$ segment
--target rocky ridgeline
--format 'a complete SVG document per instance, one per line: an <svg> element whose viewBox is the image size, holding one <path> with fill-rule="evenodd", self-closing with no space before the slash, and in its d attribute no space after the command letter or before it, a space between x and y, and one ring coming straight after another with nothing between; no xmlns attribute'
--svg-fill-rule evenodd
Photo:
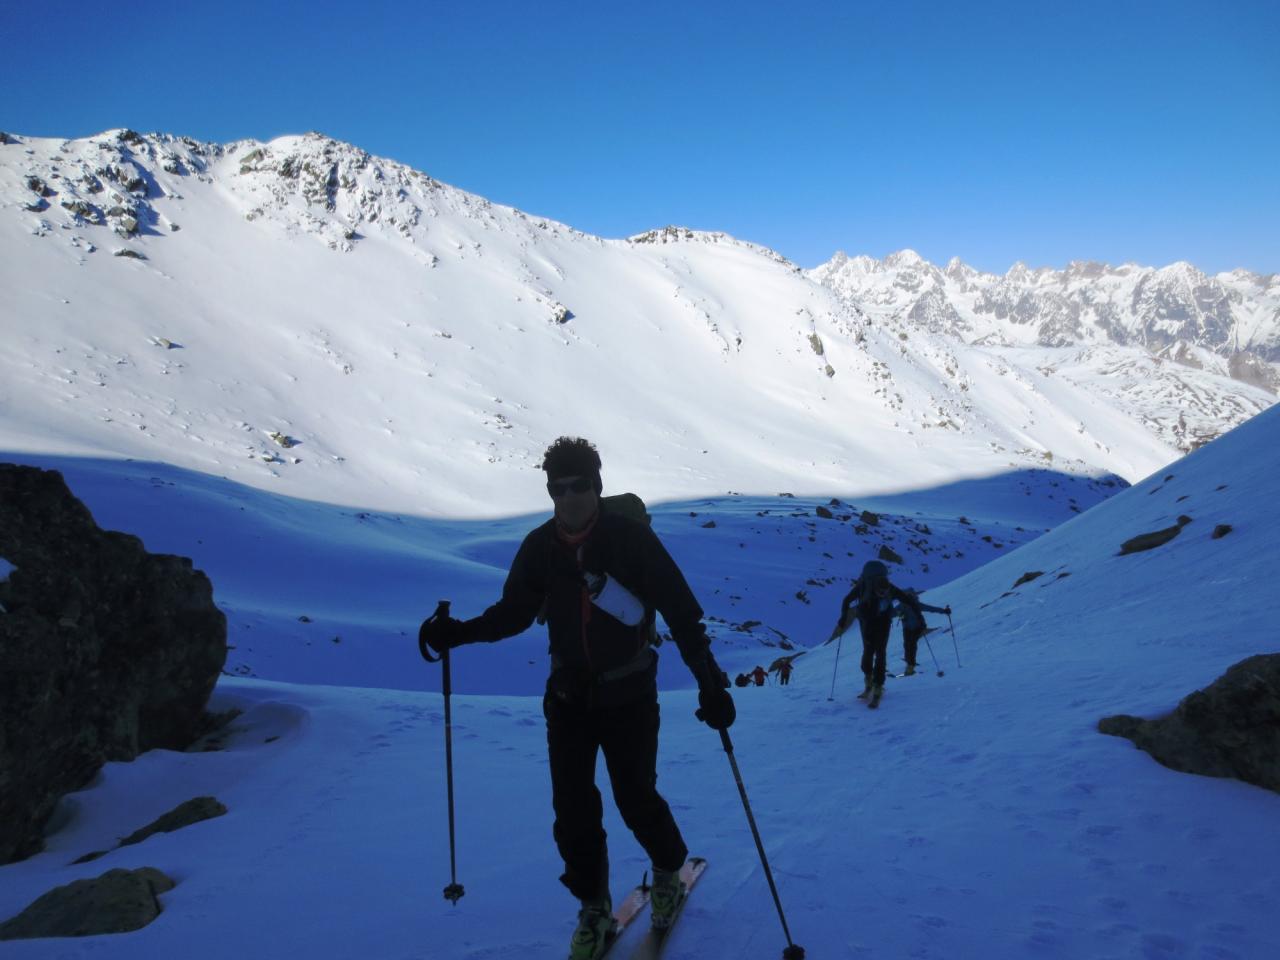
<svg viewBox="0 0 1280 960"><path fill-rule="evenodd" d="M1261 276L1241 270L1210 277L1186 262L1161 268L1076 261L1061 271L1016 264L1003 276L978 272L955 258L943 269L906 250L880 260L840 255L809 272L812 277L877 316L898 320L927 331L995 345L1033 345L1051 347L1106 344L1143 347L1155 354L1200 369L1208 368L1275 392L1280 385L1280 375L1271 364L1280 362L1280 275Z"/></svg>
<svg viewBox="0 0 1280 960"><path fill-rule="evenodd" d="M335 250L349 251L362 236L361 227L379 223L410 240L427 229L430 220L445 212L489 224L509 219L508 228L583 236L564 225L491 204L488 200L440 183L424 173L317 133L282 137L267 143L243 141L226 144L204 143L185 137L118 130L79 140L51 141L4 135L3 147L11 153L4 163L22 180L24 212L41 214L44 229L104 227L126 242L143 234L154 236L181 229L156 208L154 201L163 197L181 198L185 181L217 182L238 198L247 222L269 215L281 224L315 235Z"/></svg>
<svg viewBox="0 0 1280 960"><path fill-rule="evenodd" d="M213 602L211 583L183 557L149 554L135 536L101 530L57 472L0 463L0 611L0 865L42 850L45 825L61 796L86 785L106 761L125 761L151 748L184 749L204 730L206 705L226 657L226 619Z"/></svg>

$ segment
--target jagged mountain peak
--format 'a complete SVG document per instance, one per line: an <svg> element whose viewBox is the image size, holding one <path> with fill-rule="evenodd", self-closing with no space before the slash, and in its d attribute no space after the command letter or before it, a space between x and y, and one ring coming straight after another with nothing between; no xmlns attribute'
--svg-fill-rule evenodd
<svg viewBox="0 0 1280 960"><path fill-rule="evenodd" d="M887 267L898 269L922 268L930 265L923 257L913 250L906 248L885 256L883 263Z"/></svg>

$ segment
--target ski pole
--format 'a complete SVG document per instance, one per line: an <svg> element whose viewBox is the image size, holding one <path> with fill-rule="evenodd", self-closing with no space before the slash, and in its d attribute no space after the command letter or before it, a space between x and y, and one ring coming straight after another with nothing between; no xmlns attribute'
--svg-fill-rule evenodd
<svg viewBox="0 0 1280 960"><path fill-rule="evenodd" d="M719 730L724 749L729 760L746 815L766 876L788 945L783 952L783 960L803 960L805 953L803 947L796 945L792 941L785 916L755 820L751 810L746 791L734 754L733 747L727 730Z"/></svg>
<svg viewBox="0 0 1280 960"><path fill-rule="evenodd" d="M451 689L450 651L447 645L438 657L431 657L426 639L429 625L438 620L447 619L449 615L450 601L441 600L432 616L421 625L419 636L420 654L429 662L442 662L442 688L444 707L449 839L451 882L444 888L443 895L455 905L465 892L463 886L456 881L456 858L454 796L452 763L451 708Z"/></svg>
<svg viewBox="0 0 1280 960"><path fill-rule="evenodd" d="M958 650L958 644L957 642L953 624L950 613L948 613L949 628L953 639L953 645L955 649L958 669L961 665Z"/></svg>
<svg viewBox="0 0 1280 960"><path fill-rule="evenodd" d="M931 657L934 661L937 672L937 676L942 677L944 673L939 664L932 648L931 643L928 639L928 629L926 629L924 634L922 635L930 652Z"/></svg>
<svg viewBox="0 0 1280 960"><path fill-rule="evenodd" d="M843 633L841 633L837 641L837 652L833 669L833 673L831 693L828 698L828 702L834 700L834 694L838 664L842 642Z"/></svg>

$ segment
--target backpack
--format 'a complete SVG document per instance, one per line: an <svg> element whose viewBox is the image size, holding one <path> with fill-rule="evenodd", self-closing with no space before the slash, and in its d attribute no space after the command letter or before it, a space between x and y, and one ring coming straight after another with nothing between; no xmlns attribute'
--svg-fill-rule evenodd
<svg viewBox="0 0 1280 960"><path fill-rule="evenodd" d="M643 500L637 495L633 493L623 493L600 498L600 508L602 512L617 514L652 527L652 519Z"/></svg>

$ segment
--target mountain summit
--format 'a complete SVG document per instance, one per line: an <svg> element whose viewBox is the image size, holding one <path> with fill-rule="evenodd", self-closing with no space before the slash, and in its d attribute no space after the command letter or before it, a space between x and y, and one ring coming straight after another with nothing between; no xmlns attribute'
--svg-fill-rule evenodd
<svg viewBox="0 0 1280 960"><path fill-rule="evenodd" d="M1273 403L1274 279L1232 273L1201 283L1191 268L1089 268L1069 276L1041 270L995 278L952 263L944 272L908 250L885 259L842 258L808 273L771 250L721 234L668 226L621 240L596 237L450 187L426 174L316 133L226 144L117 130L77 141L0 136L0 250L13 281L0 372L6 399L0 449L37 453L55 448L161 461L292 495L338 503L358 488L362 506L458 516L493 516L542 506L537 467L542 449L560 433L591 436L607 455L606 484L663 499L725 492L848 494L915 487L1033 465L1138 479Z"/></svg>

